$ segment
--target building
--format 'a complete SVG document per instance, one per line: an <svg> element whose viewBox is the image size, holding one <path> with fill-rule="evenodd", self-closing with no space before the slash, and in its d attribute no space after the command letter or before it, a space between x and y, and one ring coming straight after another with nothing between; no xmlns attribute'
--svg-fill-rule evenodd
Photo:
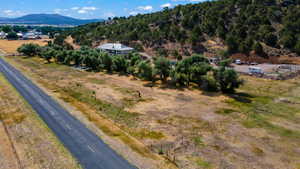
<svg viewBox="0 0 300 169"><path fill-rule="evenodd" d="M2 31L0 33L0 39L2 39L6 38L6 33Z"/></svg>
<svg viewBox="0 0 300 169"><path fill-rule="evenodd" d="M27 32L29 33L25 33L23 36L23 39L37 39L38 36L34 33L32 32Z"/></svg>
<svg viewBox="0 0 300 169"><path fill-rule="evenodd" d="M17 33L18 38L23 38L23 33Z"/></svg>
<svg viewBox="0 0 300 169"><path fill-rule="evenodd" d="M99 49L103 51L105 51L111 54L127 54L135 50L132 48L119 43L108 43L101 45L96 48Z"/></svg>

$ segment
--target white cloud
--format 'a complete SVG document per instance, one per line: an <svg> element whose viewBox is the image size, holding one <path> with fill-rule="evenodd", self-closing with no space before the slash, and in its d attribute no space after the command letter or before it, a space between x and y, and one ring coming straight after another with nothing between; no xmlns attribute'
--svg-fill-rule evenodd
<svg viewBox="0 0 300 169"><path fill-rule="evenodd" d="M77 12L80 14L84 14L88 12L89 11L83 10L78 10Z"/></svg>
<svg viewBox="0 0 300 169"><path fill-rule="evenodd" d="M170 8L172 5L169 3L165 3L167 4L163 4L159 7L164 8Z"/></svg>
<svg viewBox="0 0 300 169"><path fill-rule="evenodd" d="M90 11L94 11L98 9L95 7L82 7L82 10Z"/></svg>
<svg viewBox="0 0 300 169"><path fill-rule="evenodd" d="M78 10L80 8L78 7L72 7L71 10Z"/></svg>
<svg viewBox="0 0 300 169"><path fill-rule="evenodd" d="M138 14L138 12L137 11L133 11L128 14L133 16Z"/></svg>
<svg viewBox="0 0 300 169"><path fill-rule="evenodd" d="M153 7L149 5L145 6L140 6L136 9L143 11L152 11L153 9Z"/></svg>
<svg viewBox="0 0 300 169"><path fill-rule="evenodd" d="M16 17L20 16L25 15L25 13L21 11L6 10L3 10L2 12L5 16L12 17Z"/></svg>
<svg viewBox="0 0 300 169"><path fill-rule="evenodd" d="M75 10L77 10L77 13L81 14L85 14L90 13L93 11L97 10L97 8L92 6L88 6L90 7L74 7L70 9Z"/></svg>

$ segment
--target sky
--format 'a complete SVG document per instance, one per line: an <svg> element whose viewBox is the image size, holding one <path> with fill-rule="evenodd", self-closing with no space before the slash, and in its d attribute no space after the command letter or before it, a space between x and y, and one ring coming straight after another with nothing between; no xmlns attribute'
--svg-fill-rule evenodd
<svg viewBox="0 0 300 169"><path fill-rule="evenodd" d="M5 0L5 3L2 3L0 7L0 17L17 17L29 14L35 14L46 13L48 14L55 13L67 16L84 19L107 19L108 17L123 16L128 16L133 15L153 12L161 10L165 7L171 8L179 4L198 3L206 0Z"/></svg>

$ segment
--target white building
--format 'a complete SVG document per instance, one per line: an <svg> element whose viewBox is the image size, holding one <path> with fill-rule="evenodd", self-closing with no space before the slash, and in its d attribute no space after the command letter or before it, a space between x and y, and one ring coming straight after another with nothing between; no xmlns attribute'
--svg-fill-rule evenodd
<svg viewBox="0 0 300 169"><path fill-rule="evenodd" d="M38 36L34 34L36 33L29 32L27 34L26 32L23 36L23 39L37 39Z"/></svg>
<svg viewBox="0 0 300 169"><path fill-rule="evenodd" d="M0 39L2 39L6 38L6 33L2 31L0 33Z"/></svg>
<svg viewBox="0 0 300 169"><path fill-rule="evenodd" d="M108 43L101 45L96 48L107 52L111 54L127 54L135 50L132 48L119 43Z"/></svg>

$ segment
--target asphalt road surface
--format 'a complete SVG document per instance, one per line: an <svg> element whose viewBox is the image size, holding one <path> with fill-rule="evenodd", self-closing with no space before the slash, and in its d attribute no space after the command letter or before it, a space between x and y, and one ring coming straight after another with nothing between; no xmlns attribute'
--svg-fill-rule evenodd
<svg viewBox="0 0 300 169"><path fill-rule="evenodd" d="M0 58L0 72L2 72L8 80L27 101L56 135L64 145L79 162L83 168L90 169L137 169L114 151L97 136L80 122L49 96L29 80L17 70Z"/></svg>

